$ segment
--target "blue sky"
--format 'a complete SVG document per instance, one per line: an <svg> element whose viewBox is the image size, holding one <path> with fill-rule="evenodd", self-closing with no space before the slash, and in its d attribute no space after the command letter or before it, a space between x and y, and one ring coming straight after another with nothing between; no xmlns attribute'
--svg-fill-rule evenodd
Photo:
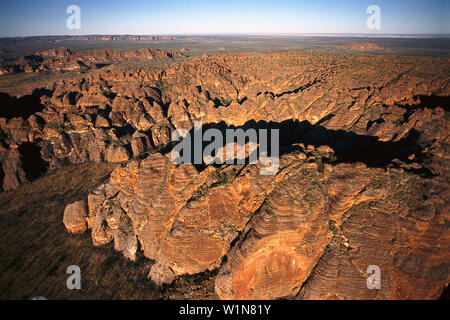
<svg viewBox="0 0 450 320"><path fill-rule="evenodd" d="M15 36L80 34L210 34L237 33L364 33L409 34L431 33L450 34L450 0L444 0L322 0L309 1L297 0L224 0L220 1L210 0L92 0L16 0L0 2L0 37ZM81 30L69 30L66 26L67 15L66 8L73 3L81 8ZM367 16L366 9L370 5L378 5L381 10L381 30L369 30L366 25Z"/></svg>

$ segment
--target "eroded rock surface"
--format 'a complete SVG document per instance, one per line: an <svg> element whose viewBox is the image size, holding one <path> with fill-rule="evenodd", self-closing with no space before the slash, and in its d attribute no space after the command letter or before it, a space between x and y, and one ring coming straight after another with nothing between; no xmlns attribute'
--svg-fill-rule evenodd
<svg viewBox="0 0 450 320"><path fill-rule="evenodd" d="M81 233L87 230L87 220L86 220L88 212L87 202L85 200L81 200L70 204L67 206L64 212L63 222L69 232L74 233Z"/></svg>
<svg viewBox="0 0 450 320"><path fill-rule="evenodd" d="M448 213L443 215L435 213L448 210L440 203L448 191L434 195L437 201L427 201L430 206L426 209L416 202L419 195L408 195L408 190L419 188L420 184L414 176L406 175L398 181L401 174L396 170L389 173L379 169L372 169L359 165L340 164L334 167L325 166L324 172L318 173L309 166L300 167L285 176L270 195L265 203L248 223L240 238L227 254L227 260L222 266L216 281L216 291L222 299L269 299L298 296L303 299L401 299L437 298L443 288L442 284L448 282L448 246L447 225ZM368 276L366 269L371 265L380 266L382 279L380 290L368 290L366 283Z"/></svg>
<svg viewBox="0 0 450 320"><path fill-rule="evenodd" d="M38 176L42 169L28 166L35 158L52 170L68 164L95 161L120 163L108 180L87 197L85 224L69 223L69 231L90 228L94 246L113 242L116 249L133 261L141 250L146 258L156 261L148 276L157 284L170 283L177 276L217 270L216 293L223 299L321 298L353 299L358 298L437 298L449 279L449 211L448 120L450 87L448 58L368 56L287 52L258 55L232 54L198 57L161 68L132 70L115 69L92 72L82 80L59 81L29 94L38 105L31 114L6 114L0 119L3 189L11 189ZM280 168L274 176L260 175L260 164L234 164L215 166L185 164L175 165L171 159L171 134L176 129L193 130L194 121L201 121L206 128L280 129ZM381 270L381 290L368 290L366 268L377 264ZM80 216L73 206L67 209L67 219Z"/></svg>
<svg viewBox="0 0 450 320"><path fill-rule="evenodd" d="M180 52L174 51L161 50L152 48L147 48L131 51L123 51L116 49L102 49L74 52L64 47L53 49L35 53L35 54L16 58L4 59L0 59L0 75L18 73L24 72L29 73L48 71L66 72L75 70L80 71L85 71L98 68L102 66L116 62L125 61L132 59L158 59L179 57L183 56Z"/></svg>

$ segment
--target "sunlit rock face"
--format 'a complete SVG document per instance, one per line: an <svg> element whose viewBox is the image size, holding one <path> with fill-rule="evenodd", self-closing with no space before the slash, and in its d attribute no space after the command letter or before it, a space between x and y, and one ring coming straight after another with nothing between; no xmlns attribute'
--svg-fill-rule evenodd
<svg viewBox="0 0 450 320"><path fill-rule="evenodd" d="M155 262L147 276L157 284L170 283L179 275L216 271L215 290L221 299L262 299L285 298L316 299L406 299L437 298L448 281L449 239L447 234L449 213L448 119L450 87L448 79L449 59L356 55L349 59L346 55L286 52L260 55L230 54L194 58L157 69L143 68L136 70L115 69L90 72L84 79L58 81L18 99L2 96L16 111L1 110L0 128L1 180L3 189L8 190L37 178L47 170L84 162L110 162L118 164L110 177L85 199L68 206L63 221L71 233L90 229L94 246L114 242L114 248L133 261L141 253ZM261 163L209 165L175 164L171 159L172 134L181 128L193 133L195 121L201 121L205 129L279 129L280 157L279 170L273 175L261 175ZM373 291L367 287L367 267L377 265L381 271L381 288ZM47 54L56 57L70 53L55 51Z"/></svg>
<svg viewBox="0 0 450 320"><path fill-rule="evenodd" d="M58 72L77 71L86 71L100 68L109 64L131 60L152 59L169 59L178 57L182 57L182 53L177 51L171 51L152 48L143 48L138 50L124 51L116 49L103 49L80 51L76 52L63 47L40 52L31 55L19 57L15 59L0 60L2 74L27 73L34 73L48 71Z"/></svg>

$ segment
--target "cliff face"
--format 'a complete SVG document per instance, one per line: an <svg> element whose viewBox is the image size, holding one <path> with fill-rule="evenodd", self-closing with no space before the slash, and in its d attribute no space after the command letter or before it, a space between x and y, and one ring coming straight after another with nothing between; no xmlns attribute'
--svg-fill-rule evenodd
<svg viewBox="0 0 450 320"><path fill-rule="evenodd" d="M3 110L0 121L3 188L10 189L35 178L48 169L56 169L69 163L106 162L121 163L108 180L86 198L66 207L63 221L70 232L82 232L90 228L94 246L113 242L116 249L133 261L139 251L156 262L148 274L155 283L169 283L177 276L217 269L216 292L220 298L255 299L280 298L437 298L449 279L448 191L448 115L450 88L448 59L354 56L351 61L341 55L306 53L276 53L261 55L230 54L198 58L173 64L158 71L144 69L130 70L94 71L81 80L57 82L19 99L4 97L6 102L20 106L29 102L34 108L14 108L17 112ZM200 120L209 128L276 128L280 130L280 168L275 176L262 176L258 164L234 164L218 166L175 165L170 158L170 136L175 129L193 130L193 120ZM366 268L375 264L381 268L381 290L368 290ZM47 53L48 57L63 57L67 52L56 51Z"/></svg>

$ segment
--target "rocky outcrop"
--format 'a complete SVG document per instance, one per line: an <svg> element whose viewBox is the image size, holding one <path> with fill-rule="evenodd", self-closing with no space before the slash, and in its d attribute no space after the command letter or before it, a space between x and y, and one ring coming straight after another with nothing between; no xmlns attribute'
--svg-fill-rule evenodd
<svg viewBox="0 0 450 320"><path fill-rule="evenodd" d="M172 130L182 128L190 130L194 119L200 119L205 123L241 126L252 121L259 123L307 122L312 126L320 125L321 129L311 131L308 142L317 145L330 138L330 132L322 136L321 130L334 130L333 136L341 136L338 130L347 131L347 137L353 134L370 137L382 142L408 143L408 134L419 131L424 139L433 119L440 119L448 106L449 87L445 72L447 60L428 58L404 57L391 57L388 61L380 57L355 56L350 64L343 56L289 53L276 53L259 56L233 54L193 59L187 62L176 63L157 71L145 69L128 70L118 69L93 72L79 80L58 81L18 99L7 96L1 98L6 107L1 113L0 126L1 157L7 181L3 189L10 189L28 180L20 171L16 156L7 156L23 143L35 144L40 150L42 160L50 170L69 163L96 162L104 161L119 162L144 154L153 148L168 145ZM444 135L432 143L433 137L428 135L426 144L434 147L418 149L427 150L442 149ZM60 58L74 53L54 49L45 54ZM381 156L374 147L371 152L359 152L368 157ZM372 147L364 137L356 142ZM402 157L403 167L410 166L405 162L415 162ZM113 57L115 51L105 51L104 54ZM343 145L334 138L334 147ZM415 163L416 171L423 165ZM87 53L84 62L90 61ZM281 73L285 77L274 77Z"/></svg>
<svg viewBox="0 0 450 320"><path fill-rule="evenodd" d="M8 190L17 188L21 184L27 181L25 172L22 167L22 164L20 160L20 156L18 152L8 152L5 159L3 159L2 167L3 177L3 184L2 186L4 190Z"/></svg>
<svg viewBox="0 0 450 320"><path fill-rule="evenodd" d="M385 50L377 44L376 43L360 42L353 42L343 46L338 47L341 49L356 51L376 51Z"/></svg>
<svg viewBox="0 0 450 320"><path fill-rule="evenodd" d="M438 202L430 201L428 221L434 220L433 227L424 222L417 203L406 195L406 188L417 189L423 183L408 175L401 181L396 180L401 174L396 170L390 174L378 169L370 169L360 165L340 165L333 167L326 165L321 174L307 166L296 169L277 185L264 204L248 223L241 236L227 254L227 260L222 266L216 280L216 291L222 299L270 299L296 296L302 299L413 299L438 297L448 279L447 246L449 239L445 235L445 218L434 213L445 208ZM366 269L373 264L381 268L381 289L369 290L366 283L368 276ZM399 203L398 198L400 194L408 198ZM423 272L432 272L434 276L425 276ZM418 279L428 278L427 284ZM445 197L446 191L437 197ZM397 188L398 194L392 191Z"/></svg>
<svg viewBox="0 0 450 320"><path fill-rule="evenodd" d="M148 273L148 278L152 280L155 284L159 285L168 284L172 283L175 279L175 276L172 270L168 267L163 264L157 263L155 263L150 270L149 275Z"/></svg>
<svg viewBox="0 0 450 320"><path fill-rule="evenodd" d="M447 250L449 239L445 236L449 210L443 199L448 196L448 188L438 182L396 169L388 171L359 164L320 165L312 152L292 152L282 156L280 170L276 176L261 176L256 165L233 165L223 168L208 167L199 173L192 165L176 166L166 157L158 153L115 170L107 183L88 197L93 243L98 245L113 241L117 250L124 251L117 234L125 233L118 221L130 221L128 243L135 244L137 240L145 256L157 262L149 271L149 278L158 284L171 283L177 275L193 274L220 267L216 282L216 293L223 299L269 299L289 297L320 299L338 298L343 299L368 298L400 299L409 298L436 298L448 280ZM376 293L366 287L366 270L369 265L379 265L382 271L382 287ZM125 256L134 260L136 251L125 250ZM432 271L433 277L425 275L424 270Z"/></svg>
<svg viewBox="0 0 450 320"><path fill-rule="evenodd" d="M51 170L71 163L98 162L122 162L149 151L153 147L163 145L169 142L173 127L164 116L163 103L159 90L149 87L143 88L135 87L130 83L129 87L113 100L111 97L119 94L109 90L105 82L105 88L82 86L76 81L58 83L46 89L36 90L27 95L32 98L23 99L5 98L5 103L10 105L12 112L5 112L5 118L0 118L0 140L2 148L0 151L4 176L1 182L3 189L7 190L15 188L24 182L32 180L29 172ZM32 145L39 150L36 160L26 162L31 165L25 169L22 164L24 155L17 151L24 145ZM21 105L27 102L31 113L22 112ZM100 79L96 77L83 81L95 84ZM45 162L45 168L38 167Z"/></svg>
<svg viewBox="0 0 450 320"><path fill-rule="evenodd" d="M67 230L72 233L81 233L87 230L87 221L86 219L88 215L87 207L87 203L84 199L70 204L67 206L64 212L63 222Z"/></svg>
<svg viewBox="0 0 450 320"><path fill-rule="evenodd" d="M169 59L183 56L181 52L156 49L152 48L144 48L132 51L123 51L116 49L100 49L75 52L63 47L58 48L36 53L32 55L25 56L13 59L0 60L0 74L8 74L25 72L26 73L40 72L45 71L64 72L76 70L84 72L90 70L100 68L105 65L111 64L115 62L122 62L134 59Z"/></svg>
<svg viewBox="0 0 450 320"><path fill-rule="evenodd" d="M7 113L0 122L3 187L8 190L36 176L27 164L32 163L24 150L39 150L40 159L53 169L72 163L108 161L119 163L110 178L82 201L87 207L80 211L80 204L67 207L65 218L69 231L90 229L94 246L110 243L128 259L135 260L141 250L145 257L156 262L147 276L158 284L170 283L179 275L216 271L216 293L222 299L325 298L349 299L362 298L437 298L448 281L448 165L449 59L356 55L349 59L346 55L286 52L260 55L230 54L200 57L166 66L158 70L142 68L134 70L113 69L94 71L83 79L59 81L29 94L38 98L39 107L29 114ZM195 165L174 163L171 158L171 134L176 129L193 130L194 122L201 120L205 129L280 129L280 168L274 176L260 175L260 164ZM366 286L367 268L376 264L381 270L381 289L371 290ZM51 56L61 56L65 52L51 52Z"/></svg>

